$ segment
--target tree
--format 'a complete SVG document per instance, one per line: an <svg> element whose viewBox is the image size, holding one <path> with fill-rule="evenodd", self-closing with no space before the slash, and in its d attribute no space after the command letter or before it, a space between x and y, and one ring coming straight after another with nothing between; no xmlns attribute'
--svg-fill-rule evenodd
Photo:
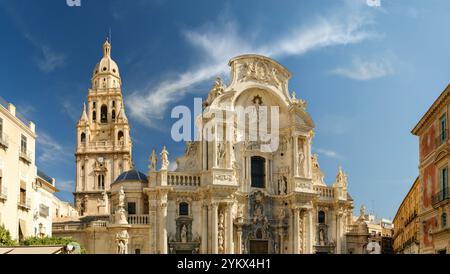
<svg viewBox="0 0 450 274"><path fill-rule="evenodd" d="M0 246L13 246L17 244L12 238L10 232L6 229L4 225L1 225L0 228Z"/></svg>

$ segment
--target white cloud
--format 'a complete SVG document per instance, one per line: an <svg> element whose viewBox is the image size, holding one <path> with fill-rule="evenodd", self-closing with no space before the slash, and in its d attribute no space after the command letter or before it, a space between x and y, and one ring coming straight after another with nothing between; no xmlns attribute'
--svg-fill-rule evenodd
<svg viewBox="0 0 450 274"><path fill-rule="evenodd" d="M339 67L331 71L331 73L336 75L355 80L363 81L381 78L387 76L394 74L394 69L390 60L386 57L375 60L363 60L360 58L354 58L350 67Z"/></svg>
<svg viewBox="0 0 450 274"><path fill-rule="evenodd" d="M170 103L181 99L197 85L213 78L218 75L225 75L228 71L228 60L235 56L246 53L257 53L276 58L280 58L288 56L297 56L305 54L313 50L331 46L353 44L375 36L364 28L371 22L364 16L359 15L351 16L345 14L340 17L334 18L320 19L310 24L295 28L273 39L264 39L270 43L259 43L238 32L236 24L228 22L220 25L209 25L200 29L183 31L184 36L190 44L201 52L201 58L198 65L185 72L180 73L175 77L163 80L149 89L133 92L126 101L131 116L150 127L159 127L160 122L154 120L161 120Z"/></svg>
<svg viewBox="0 0 450 274"><path fill-rule="evenodd" d="M37 150L41 152L38 158L41 163L48 164L59 164L67 162L70 162L72 155L70 152L71 148L63 146L57 142L50 136L46 133L42 131L38 133L37 144L38 145Z"/></svg>
<svg viewBox="0 0 450 274"><path fill-rule="evenodd" d="M66 57L64 54L56 52L47 46L40 44L36 44L36 45L41 51L41 56L37 58L37 63L40 70L47 73L50 72L54 71L56 69L64 66L66 61Z"/></svg>
<svg viewBox="0 0 450 274"><path fill-rule="evenodd" d="M56 180L56 186L59 190L67 192L73 192L75 189L75 185L74 181L70 180Z"/></svg>
<svg viewBox="0 0 450 274"><path fill-rule="evenodd" d="M317 151L317 153L321 155L329 158L338 159L342 159L342 157L336 151L328 149L319 148L315 151Z"/></svg>

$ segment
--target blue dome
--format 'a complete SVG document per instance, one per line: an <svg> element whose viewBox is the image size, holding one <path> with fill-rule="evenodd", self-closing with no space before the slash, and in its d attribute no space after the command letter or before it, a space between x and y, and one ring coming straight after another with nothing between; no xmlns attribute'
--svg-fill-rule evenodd
<svg viewBox="0 0 450 274"><path fill-rule="evenodd" d="M147 176L142 173L136 170L130 170L125 172L124 172L120 175L117 178L114 182L113 184L126 181L140 181L146 183L148 183Z"/></svg>

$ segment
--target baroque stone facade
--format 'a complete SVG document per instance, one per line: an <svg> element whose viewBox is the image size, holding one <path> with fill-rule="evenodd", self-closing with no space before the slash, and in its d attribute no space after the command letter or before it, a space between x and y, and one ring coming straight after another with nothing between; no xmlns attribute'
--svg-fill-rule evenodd
<svg viewBox="0 0 450 274"><path fill-rule="evenodd" d="M353 200L347 192L347 176L340 167L332 186L327 186L316 155L311 152L315 124L306 109L306 102L289 93L288 82L292 74L275 60L259 55L242 55L230 60L231 74L230 83L226 86L218 76L203 105L203 114L195 119L200 136L212 131L214 138L186 142L185 155L176 159L177 168L173 171L169 170L168 150L164 147L160 155L161 164L158 170L158 157L156 151L151 152L147 176L133 169L120 174L118 164L125 170L130 167L131 153L128 125L124 116L119 77L109 70L117 67L110 59L110 45L106 43L104 52L109 64L104 75L93 77L93 88L89 94L89 114L106 105L110 111L114 99L119 113L115 122L109 110L107 123L96 121L84 111L78 127L79 139L84 132L87 136L85 144L80 138L77 153L77 190L75 194L77 200L85 198L89 204L79 208L84 217L75 221L55 224L54 233L60 236L73 236L92 253L171 253L235 253L239 254L258 253L347 253L346 233L353 224ZM248 138L254 134L251 127L262 128L257 117L263 107L277 112L279 127L275 128L273 119L265 129L265 133L272 133L277 142L269 143L256 133L256 139ZM251 109L243 131L239 127L239 109ZM100 171L106 176L104 189L97 189L96 179ZM119 130L124 133L124 143L116 143ZM99 166L98 155L104 156L103 166ZM101 142L112 142L106 151ZM222 120L219 113L226 113L228 119ZM103 58L96 70L102 71ZM228 138L220 139L219 131ZM367 237L365 230L361 238ZM96 210L103 207L105 211Z"/></svg>

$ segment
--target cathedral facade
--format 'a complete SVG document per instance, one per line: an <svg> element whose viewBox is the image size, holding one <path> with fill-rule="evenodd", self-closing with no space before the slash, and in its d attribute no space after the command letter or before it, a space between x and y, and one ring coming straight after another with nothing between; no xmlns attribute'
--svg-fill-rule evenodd
<svg viewBox="0 0 450 274"><path fill-rule="evenodd" d="M91 89L88 96L88 107L83 110L77 129L76 167L77 171L75 203L81 217L76 220L54 224L53 233L57 236L73 236L91 253L160 253L265 254L360 253L367 238L366 229L353 221L353 201L347 190L347 176L340 167L332 185L326 184L316 155L311 152L315 125L308 113L306 102L297 98L295 93L290 93L288 85L291 73L276 61L260 55L244 55L233 58L229 63L231 69L230 82L227 86L218 77L203 103L203 113L196 118L199 140L187 141L184 155L176 159L176 170L169 170L169 152L165 146L159 154L155 150L150 154L147 174L132 169L132 143L122 98L120 77L117 65L111 58L111 45L106 41L102 60L94 69ZM260 115L271 119L259 119Z"/></svg>

